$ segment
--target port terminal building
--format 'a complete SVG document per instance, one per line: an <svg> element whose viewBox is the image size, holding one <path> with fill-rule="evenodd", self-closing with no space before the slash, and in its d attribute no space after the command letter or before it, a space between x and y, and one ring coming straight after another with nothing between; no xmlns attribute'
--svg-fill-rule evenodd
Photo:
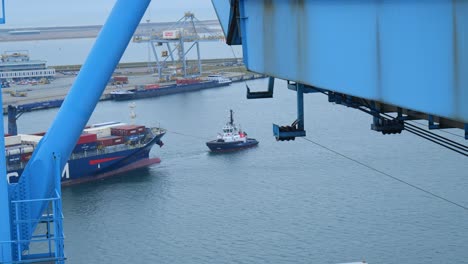
<svg viewBox="0 0 468 264"><path fill-rule="evenodd" d="M46 61L40 60L30 60L28 51L6 51L1 55L0 60L0 80L17 80L30 79L53 78L55 75L55 69L46 67Z"/></svg>

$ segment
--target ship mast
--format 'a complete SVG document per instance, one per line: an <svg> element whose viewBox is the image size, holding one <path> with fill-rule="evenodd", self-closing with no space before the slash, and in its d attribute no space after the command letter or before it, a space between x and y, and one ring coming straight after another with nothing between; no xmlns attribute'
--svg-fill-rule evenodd
<svg viewBox="0 0 468 264"><path fill-rule="evenodd" d="M234 110L230 109L230 125L233 125L233 111Z"/></svg>

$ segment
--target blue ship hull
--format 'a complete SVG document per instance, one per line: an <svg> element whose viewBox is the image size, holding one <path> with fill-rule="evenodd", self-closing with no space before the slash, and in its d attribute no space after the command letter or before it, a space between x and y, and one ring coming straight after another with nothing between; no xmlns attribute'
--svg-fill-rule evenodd
<svg viewBox="0 0 468 264"><path fill-rule="evenodd" d="M214 152L224 152L235 151L244 149L254 147L258 145L258 141L257 140L252 138L248 138L246 142L240 141L226 142L218 140L215 140L207 142L206 144L211 151Z"/></svg>
<svg viewBox="0 0 468 264"><path fill-rule="evenodd" d="M160 144L162 136L166 133L161 133L153 138L153 139L142 147L138 148L131 148L104 154L99 154L97 150L91 151L86 154L73 154L65 166L62 176L62 186L67 186L85 182L97 180L101 179L131 170L152 165L160 162L160 158L149 158L149 153L154 144ZM14 170L8 171L9 181L11 183L17 183L21 174L23 169ZM80 155L83 157L73 156L75 155Z"/></svg>
<svg viewBox="0 0 468 264"><path fill-rule="evenodd" d="M146 98L154 97L173 94L188 92L197 91L212 88L226 86L230 85L230 82L224 83L220 83L216 81L208 81L204 82L190 84L178 85L175 84L154 89L142 90L128 90L133 93L125 94L111 94L111 99L119 101Z"/></svg>

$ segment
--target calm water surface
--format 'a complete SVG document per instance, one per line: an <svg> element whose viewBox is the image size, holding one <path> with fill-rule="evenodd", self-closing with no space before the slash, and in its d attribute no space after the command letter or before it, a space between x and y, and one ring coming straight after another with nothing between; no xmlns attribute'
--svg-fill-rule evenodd
<svg viewBox="0 0 468 264"><path fill-rule="evenodd" d="M163 159L161 164L106 180L63 189L63 202L65 219L66 251L70 263L335 263L365 260L369 263L468 263L468 212L416 190L301 139L288 142L276 142L271 131L271 123L290 124L295 118L295 94L279 82L274 99L246 101L244 84L235 84L229 87L136 101L137 123L162 126L171 131L164 137L165 147L154 147L150 155ZM371 118L355 110L329 104L323 95L305 95L305 113L308 138L378 169L462 204L468 206L468 164L466 158L407 133L383 136L369 130ZM218 155L209 153L204 141L215 137L226 120L231 107L235 112L235 121L260 142L258 147L240 152ZM128 102L105 102L99 104L90 123L114 120L129 121ZM19 121L20 132L32 132L46 130L57 110L46 110L24 114ZM266 88L265 79L248 83L254 89Z"/></svg>

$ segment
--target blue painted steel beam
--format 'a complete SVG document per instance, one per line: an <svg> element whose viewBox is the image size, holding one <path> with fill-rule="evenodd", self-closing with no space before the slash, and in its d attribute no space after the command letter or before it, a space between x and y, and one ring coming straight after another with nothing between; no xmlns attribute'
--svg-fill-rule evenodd
<svg viewBox="0 0 468 264"><path fill-rule="evenodd" d="M5 243L1 243L1 241L11 241L10 224L10 218L6 216L10 214L9 208L8 185L6 174L6 166L0 166L0 231L0 260L11 261L12 258L11 249L9 245ZM0 128L0 148L3 150L5 149L4 135L4 125L1 121ZM5 9L4 0L1 0L1 11L0 24L5 24ZM5 152L0 150L0 164L6 164ZM0 102L3 103L2 95L0 92ZM0 91L2 86L0 81Z"/></svg>
<svg viewBox="0 0 468 264"><path fill-rule="evenodd" d="M62 105L52 125L40 142L14 190L15 195L28 196L19 198L37 199L52 197L55 175L55 165L52 159L53 155L61 157L60 164L60 170L62 170L76 143L105 88L107 83L126 48L148 5L151 0L118 0L113 8L107 21L100 32L90 53L79 73L70 91ZM39 219L45 208L45 204L29 208L30 218ZM30 229L21 234L24 238L30 237L37 224L31 224ZM8 227L1 225L0 231ZM24 189L29 190L24 193Z"/></svg>
<svg viewBox="0 0 468 264"><path fill-rule="evenodd" d="M246 0L231 1L225 0L212 0L225 33L229 33L226 27L231 23L236 23L240 33L245 64L249 70L282 79L294 81L315 87L371 100L468 124L468 74L468 55L468 1L460 0L413 1L395 0L382 1L378 0L363 1L351 0L315 0L311 1L267 0L250 1ZM237 22L229 19L233 9L231 4L238 2L239 17Z"/></svg>
<svg viewBox="0 0 468 264"><path fill-rule="evenodd" d="M11 245L7 243L3 243L1 242L11 241L10 222L9 198L8 189L8 184L6 176L6 161L5 152L4 127L4 123L0 121L0 149L1 147L0 156L0 216L0 262L8 262L12 260L12 254ZM0 102L4 103L3 102L1 91L0 93ZM1 88L1 82L0 84L0 90Z"/></svg>
<svg viewBox="0 0 468 264"><path fill-rule="evenodd" d="M6 20L5 15L5 4L4 2L6 1L2 0L1 1L1 11L0 24L5 24Z"/></svg>

